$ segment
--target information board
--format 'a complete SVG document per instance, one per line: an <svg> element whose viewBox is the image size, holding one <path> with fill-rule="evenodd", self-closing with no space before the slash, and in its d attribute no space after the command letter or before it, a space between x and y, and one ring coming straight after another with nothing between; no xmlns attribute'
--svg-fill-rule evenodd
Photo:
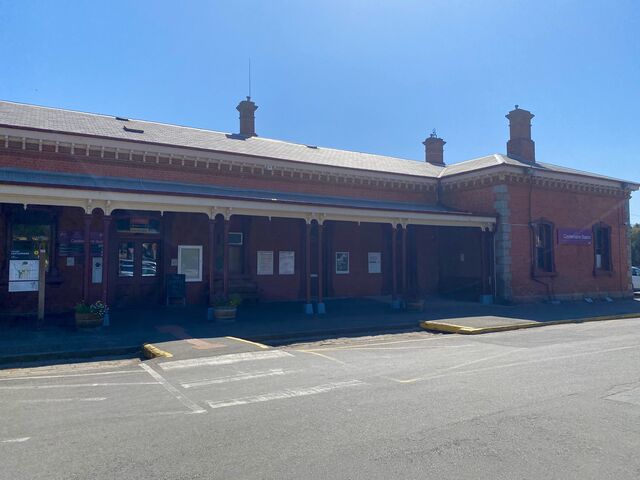
<svg viewBox="0 0 640 480"><path fill-rule="evenodd" d="M257 251L257 275L273 275L274 266L273 263L274 251Z"/></svg>
<svg viewBox="0 0 640 480"><path fill-rule="evenodd" d="M381 252L368 252L368 272L375 274L381 273Z"/></svg>
<svg viewBox="0 0 640 480"><path fill-rule="evenodd" d="M25 259L23 260L10 260L9 265L9 286L8 290L11 292L15 292L38 291L39 265L39 260L33 260Z"/></svg>
<svg viewBox="0 0 640 480"><path fill-rule="evenodd" d="M279 251L279 275L293 275L295 271L295 251Z"/></svg>

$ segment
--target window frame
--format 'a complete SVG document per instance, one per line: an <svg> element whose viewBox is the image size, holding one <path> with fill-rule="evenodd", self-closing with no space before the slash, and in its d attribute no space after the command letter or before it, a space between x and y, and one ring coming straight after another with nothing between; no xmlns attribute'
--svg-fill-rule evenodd
<svg viewBox="0 0 640 480"><path fill-rule="evenodd" d="M551 221L541 218L530 224L531 232L531 273L533 277L548 277L557 276L557 272L555 262L555 225ZM536 241L538 237L538 230L541 226L549 229L548 240L549 244L548 249L549 258L545 260L546 267L539 267L538 260L538 249Z"/></svg>
<svg viewBox="0 0 640 480"><path fill-rule="evenodd" d="M612 236L612 227L604 222L598 222L592 226L593 238L593 272L594 276L605 275L613 275L612 241L611 243ZM608 249L607 254L607 268L597 267L598 243L599 237L598 232L605 230L607 233L607 245Z"/></svg>

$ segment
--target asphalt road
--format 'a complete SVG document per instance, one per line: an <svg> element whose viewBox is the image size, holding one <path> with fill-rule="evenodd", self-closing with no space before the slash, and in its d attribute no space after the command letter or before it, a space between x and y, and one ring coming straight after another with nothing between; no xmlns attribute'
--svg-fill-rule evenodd
<svg viewBox="0 0 640 480"><path fill-rule="evenodd" d="M298 345L277 349L264 349L247 344L246 352L148 361L126 360L0 372L0 478L5 479L273 479L391 479L640 479L640 325L636 319L564 325L471 337L414 333Z"/></svg>

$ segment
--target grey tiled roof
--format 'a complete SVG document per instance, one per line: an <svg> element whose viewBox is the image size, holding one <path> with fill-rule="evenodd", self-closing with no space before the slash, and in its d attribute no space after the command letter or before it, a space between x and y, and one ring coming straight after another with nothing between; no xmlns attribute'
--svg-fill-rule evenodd
<svg viewBox="0 0 640 480"><path fill-rule="evenodd" d="M444 178L455 175L503 165L515 166L525 168L532 168L537 171L541 172L545 171L600 179L618 182L625 182L624 180L569 168L547 163L537 162L533 165L525 162L520 161L502 154L493 154L490 155L458 163L449 165L440 173L439 177ZM635 185L631 182L626 182L632 185Z"/></svg>
<svg viewBox="0 0 640 480"><path fill-rule="evenodd" d="M186 195L243 200L254 200L272 203L288 203L384 210L420 213L438 213L470 215L469 212L451 209L439 204L415 203L377 200L284 192L279 192L199 184L188 184L163 181L113 177L95 176L88 173L81 174L19 169L0 169L0 182L19 184L34 184L58 187L72 187L92 190L121 191L129 191L139 193L152 193Z"/></svg>
<svg viewBox="0 0 640 480"><path fill-rule="evenodd" d="M31 128L125 140L141 141L168 145L266 157L275 159L322 165L426 177L436 177L442 168L423 162L413 161L379 155L320 147L312 148L305 145L257 137L245 138L230 134L207 130L136 120L122 121L113 116L101 115L0 101L0 125ZM125 125L128 128L141 129L145 133L135 133L124 130Z"/></svg>
<svg viewBox="0 0 640 480"><path fill-rule="evenodd" d="M528 164L500 154L495 154L441 167L424 162L379 155L320 147L312 147L305 145L257 137L246 138L231 134L194 128L131 119L124 121L112 116L79 112L4 101L0 101L0 125L35 129L157 144L255 156L301 163L432 178L443 178L453 175L504 165L532 167ZM622 181L613 178L539 162L534 165L536 169L607 180ZM123 128L143 130L142 134Z"/></svg>

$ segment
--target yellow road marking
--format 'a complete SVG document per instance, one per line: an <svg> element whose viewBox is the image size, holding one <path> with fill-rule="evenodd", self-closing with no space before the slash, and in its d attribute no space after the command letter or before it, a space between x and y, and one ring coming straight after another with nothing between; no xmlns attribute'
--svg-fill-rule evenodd
<svg viewBox="0 0 640 480"><path fill-rule="evenodd" d="M402 380L389 377L380 377L383 378L393 381L397 383L401 383L405 384L408 383L412 383L416 382L420 380L420 378L416 378L412 379Z"/></svg>
<svg viewBox="0 0 640 480"><path fill-rule="evenodd" d="M256 346L263 349L269 349L270 347L266 345L256 342L255 342L240 338L231 336L230 336L225 337L225 338L237 341L242 342Z"/></svg>

